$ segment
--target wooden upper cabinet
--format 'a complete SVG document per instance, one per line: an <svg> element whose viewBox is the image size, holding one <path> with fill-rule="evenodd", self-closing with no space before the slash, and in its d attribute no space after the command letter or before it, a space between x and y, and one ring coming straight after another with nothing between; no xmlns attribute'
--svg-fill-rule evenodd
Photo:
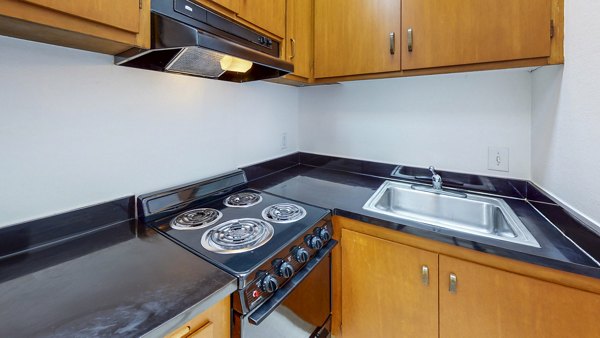
<svg viewBox="0 0 600 338"><path fill-rule="evenodd" d="M287 0L287 4L286 55L286 59L294 64L294 75L308 79L312 76L313 37L313 0Z"/></svg>
<svg viewBox="0 0 600 338"><path fill-rule="evenodd" d="M282 38L285 38L286 20L286 0L239 0L239 7L238 16L243 19L276 35Z"/></svg>
<svg viewBox="0 0 600 338"><path fill-rule="evenodd" d="M240 0L209 0L209 1L217 4L235 13L239 12Z"/></svg>
<svg viewBox="0 0 600 338"><path fill-rule="evenodd" d="M342 334L343 338L386 337L438 337L438 255L430 252L406 246L349 230L343 229L341 236L341 261L343 265L341 273L341 310ZM428 280L425 280L423 268L427 268Z"/></svg>
<svg viewBox="0 0 600 338"><path fill-rule="evenodd" d="M600 337L600 322L597 317L600 306L600 295L567 287L445 256L440 254L439 259L440 286L439 303L440 321L440 337L446 338L493 337ZM450 274L456 275L456 293L449 292Z"/></svg>
<svg viewBox="0 0 600 338"><path fill-rule="evenodd" d="M140 31L139 22L140 24L139 11L139 0L104 1L90 0L67 1L61 0L23 0L23 1L59 12L75 16L99 23L108 26L135 33Z"/></svg>
<svg viewBox="0 0 600 338"><path fill-rule="evenodd" d="M552 7L551 0L402 0L402 69L406 70L459 65L549 57L551 48L551 21Z"/></svg>
<svg viewBox="0 0 600 338"><path fill-rule="evenodd" d="M0 5L0 34L26 39L71 47L112 54L116 54L133 47L149 48L150 42L150 0L122 0L118 1L104 0L81 0L75 1L53 0L1 0Z"/></svg>
<svg viewBox="0 0 600 338"><path fill-rule="evenodd" d="M401 0L315 0L315 78L321 78L341 76L387 72L400 70L400 20Z"/></svg>

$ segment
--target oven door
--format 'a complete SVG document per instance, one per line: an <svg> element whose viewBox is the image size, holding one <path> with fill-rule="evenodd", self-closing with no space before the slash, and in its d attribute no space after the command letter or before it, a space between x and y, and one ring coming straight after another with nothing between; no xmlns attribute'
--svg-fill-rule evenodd
<svg viewBox="0 0 600 338"><path fill-rule="evenodd" d="M234 312L233 337L250 338L280 337L291 338L323 338L330 337L331 323L330 324L331 306L331 251L338 243L332 239L312 260L266 302L249 314L245 316Z"/></svg>

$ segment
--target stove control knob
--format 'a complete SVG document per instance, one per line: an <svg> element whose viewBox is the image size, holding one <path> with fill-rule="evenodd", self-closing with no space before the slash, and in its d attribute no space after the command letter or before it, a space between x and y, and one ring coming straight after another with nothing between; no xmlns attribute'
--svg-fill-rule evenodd
<svg viewBox="0 0 600 338"><path fill-rule="evenodd" d="M310 257L308 252L306 249L299 247L298 247L294 250L293 254L294 258L297 262L302 264L307 262Z"/></svg>
<svg viewBox="0 0 600 338"><path fill-rule="evenodd" d="M276 291L279 286L279 285L276 278L270 275L266 275L262 280L261 283L261 287L262 291L271 293Z"/></svg>
<svg viewBox="0 0 600 338"><path fill-rule="evenodd" d="M284 278L289 278L294 274L294 270L293 266L289 263L284 261L277 266L276 271L277 275Z"/></svg>
<svg viewBox="0 0 600 338"><path fill-rule="evenodd" d="M317 236L312 235L308 235L306 238L306 242L308 246L312 249L317 250L321 249L323 246L323 241Z"/></svg>
<svg viewBox="0 0 600 338"><path fill-rule="evenodd" d="M320 237L322 241L326 242L330 240L331 239L331 235L329 231L326 227L321 227L323 228L317 228L315 232L315 234Z"/></svg>

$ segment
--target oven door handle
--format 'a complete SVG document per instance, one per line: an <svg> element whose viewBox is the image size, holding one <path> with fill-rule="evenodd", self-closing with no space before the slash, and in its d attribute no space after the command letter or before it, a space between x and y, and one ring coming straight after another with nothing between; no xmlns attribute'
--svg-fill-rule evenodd
<svg viewBox="0 0 600 338"><path fill-rule="evenodd" d="M295 288L300 283L315 269L317 265L327 257L338 243L336 240L330 240L325 247L322 248L306 265L306 266L295 275L266 302L253 312L248 318L251 324L258 325L276 309Z"/></svg>

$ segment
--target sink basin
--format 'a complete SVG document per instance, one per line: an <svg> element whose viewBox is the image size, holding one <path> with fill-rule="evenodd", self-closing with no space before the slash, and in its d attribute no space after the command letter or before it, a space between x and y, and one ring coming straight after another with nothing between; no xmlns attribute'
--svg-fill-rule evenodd
<svg viewBox="0 0 600 338"><path fill-rule="evenodd" d="M432 226L499 240L540 248L539 244L505 201L498 198L467 194L446 195L424 190L422 185L413 185L399 182L385 181L362 208L369 211L390 216L402 220L408 220L426 224Z"/></svg>

